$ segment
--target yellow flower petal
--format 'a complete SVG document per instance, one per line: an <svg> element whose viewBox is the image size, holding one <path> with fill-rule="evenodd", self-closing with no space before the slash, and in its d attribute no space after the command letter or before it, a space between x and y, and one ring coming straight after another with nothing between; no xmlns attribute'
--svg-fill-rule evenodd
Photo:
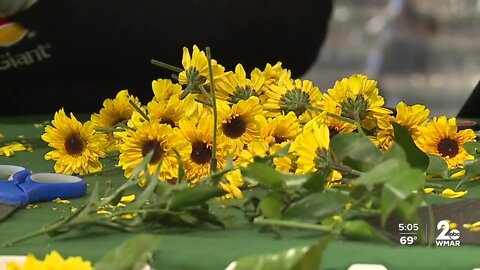
<svg viewBox="0 0 480 270"><path fill-rule="evenodd" d="M113 214L111 212L104 210L99 210L98 209L97 214L102 215L108 215Z"/></svg>
<svg viewBox="0 0 480 270"><path fill-rule="evenodd" d="M435 189L433 188L424 188L423 190L425 194L429 194L433 192Z"/></svg>
<svg viewBox="0 0 480 270"><path fill-rule="evenodd" d="M135 200L136 197L135 194L131 194L131 195L122 196L120 200L121 203L129 203Z"/></svg>
<svg viewBox="0 0 480 270"><path fill-rule="evenodd" d="M53 200L54 203L61 204L69 204L72 203L68 200L64 200L60 198L57 198Z"/></svg>
<svg viewBox="0 0 480 270"><path fill-rule="evenodd" d="M450 198L458 198L462 197L468 193L468 191L458 191L458 192L448 188L448 189L443 190L441 194L443 197Z"/></svg>

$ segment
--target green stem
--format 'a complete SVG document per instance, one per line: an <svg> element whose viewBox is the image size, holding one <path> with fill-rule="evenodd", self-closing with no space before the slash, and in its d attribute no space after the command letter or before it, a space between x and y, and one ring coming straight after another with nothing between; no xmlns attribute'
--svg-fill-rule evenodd
<svg viewBox="0 0 480 270"><path fill-rule="evenodd" d="M365 134L361 125L361 121L359 116L358 113L354 113L354 120L356 121L354 121L358 131L360 134L366 137L366 134Z"/></svg>
<svg viewBox="0 0 480 270"><path fill-rule="evenodd" d="M153 59L151 60L151 64L167 69L174 72L179 73L183 71L184 70L180 68L163 62Z"/></svg>
<svg viewBox="0 0 480 270"><path fill-rule="evenodd" d="M339 234L339 232L335 230L328 226L316 224L298 222L292 221L281 220L271 219L257 218L253 220L255 224L263 225L276 226L286 227L300 229L305 229L319 231L332 233L337 234Z"/></svg>
<svg viewBox="0 0 480 270"><path fill-rule="evenodd" d="M197 97L195 97L194 100L200 103L209 107L213 107L211 106L213 105L208 102L201 99Z"/></svg>
<svg viewBox="0 0 480 270"><path fill-rule="evenodd" d="M204 95L207 100L212 100L212 97L211 96L206 90L203 86L204 85L199 85L198 87L203 95Z"/></svg>
<svg viewBox="0 0 480 270"><path fill-rule="evenodd" d="M339 115L334 114L317 107L310 105L309 104L308 108L313 110L316 111L322 112L326 112L326 115L332 118L345 122L352 124L355 124L355 121L349 118L344 117Z"/></svg>
<svg viewBox="0 0 480 270"><path fill-rule="evenodd" d="M214 124L213 131L213 137L212 156L210 165L211 167L211 172L216 172L217 168L216 150L217 146L217 131L218 125L217 121L218 115L216 103L216 94L212 67L211 60L211 55L210 48L206 46L206 53L208 61L209 75L210 79L211 91L212 96L211 97L211 101L213 109L213 120Z"/></svg>
<svg viewBox="0 0 480 270"><path fill-rule="evenodd" d="M332 169L334 169L341 172L341 173L345 173L357 176L359 176L362 174L361 172L351 168L345 165L333 162L330 165Z"/></svg>
<svg viewBox="0 0 480 270"><path fill-rule="evenodd" d="M144 120L148 121L150 120L148 116L136 105L134 101L130 100L129 101L129 102L134 109L141 115Z"/></svg>

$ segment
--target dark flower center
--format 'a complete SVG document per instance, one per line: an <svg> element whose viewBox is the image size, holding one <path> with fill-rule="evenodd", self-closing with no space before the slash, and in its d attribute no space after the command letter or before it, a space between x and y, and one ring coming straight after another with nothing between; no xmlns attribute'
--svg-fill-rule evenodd
<svg viewBox="0 0 480 270"><path fill-rule="evenodd" d="M79 155L85 150L86 146L86 142L84 139L83 140L79 134L73 133L66 138L64 145L66 150L69 155L75 156Z"/></svg>
<svg viewBox="0 0 480 270"><path fill-rule="evenodd" d="M437 148L437 149L443 157L454 157L458 154L459 150L459 146L457 142L455 140L449 139L443 139L438 143Z"/></svg>
<svg viewBox="0 0 480 270"><path fill-rule="evenodd" d="M168 118L162 118L160 122L160 124L166 124L172 127L172 128L175 127L176 127L175 122L172 120Z"/></svg>
<svg viewBox="0 0 480 270"><path fill-rule="evenodd" d="M246 100L251 97L256 95L255 91L248 86L244 87L237 87L235 91L228 99L228 101L234 104L238 103L241 100Z"/></svg>
<svg viewBox="0 0 480 270"><path fill-rule="evenodd" d="M163 156L165 152L161 145L158 141L152 140L147 140L149 141L145 141L142 145L142 156L145 157L149 152L153 151L153 155L149 163L152 164L159 162L160 160Z"/></svg>
<svg viewBox="0 0 480 270"><path fill-rule="evenodd" d="M288 140L288 139L281 136L275 135L274 136L275 143L282 143Z"/></svg>
<svg viewBox="0 0 480 270"><path fill-rule="evenodd" d="M201 141L197 141L193 143L192 144L192 152L190 156L191 160L195 163L200 165L208 163L211 159L212 154L212 150L210 146L209 146L205 143Z"/></svg>
<svg viewBox="0 0 480 270"><path fill-rule="evenodd" d="M330 139L337 135L339 132L338 127L334 126L329 126L329 135Z"/></svg>
<svg viewBox="0 0 480 270"><path fill-rule="evenodd" d="M342 108L342 112L341 115L350 119L355 120L355 115L358 115L359 119L362 120L366 118L368 106L367 100L366 102L363 97L360 97L355 100L350 99L350 98L346 100L341 104Z"/></svg>
<svg viewBox="0 0 480 270"><path fill-rule="evenodd" d="M309 99L310 99L309 95L298 88L288 91L281 97L280 102L280 108L285 115L289 112L293 111L296 115L297 117L301 115L307 110L309 103Z"/></svg>
<svg viewBox="0 0 480 270"><path fill-rule="evenodd" d="M241 137L244 133L246 131L247 125L246 121L241 117L239 116L235 116L231 119L227 121L229 122L223 124L222 127L224 133L227 137L235 139Z"/></svg>

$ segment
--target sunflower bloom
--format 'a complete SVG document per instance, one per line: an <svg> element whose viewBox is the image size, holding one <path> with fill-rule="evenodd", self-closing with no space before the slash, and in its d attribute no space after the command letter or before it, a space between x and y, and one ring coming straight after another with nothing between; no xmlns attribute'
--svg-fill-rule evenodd
<svg viewBox="0 0 480 270"><path fill-rule="evenodd" d="M182 157L189 153L189 145L182 137L178 130L166 124L161 124L157 122L146 122L135 130L127 130L122 136L122 142L120 146L119 166L124 170L124 174L127 178L131 177L133 171L148 153L153 152L153 155L147 167L150 174L154 176L161 165L160 171L159 180L175 183L178 177L178 159L174 150L175 149L179 152ZM145 185L145 181L140 184Z"/></svg>
<svg viewBox="0 0 480 270"><path fill-rule="evenodd" d="M201 178L209 175L211 171L211 168L210 164L212 156L213 136L212 132L213 128L213 120L211 115L207 115L198 121L199 122L185 119L180 120L180 132L190 145L189 152L186 153L184 164L186 172L186 179L192 183L196 183ZM222 136L217 136L217 168L220 169L225 166L226 157L228 153L228 149L222 140Z"/></svg>
<svg viewBox="0 0 480 270"><path fill-rule="evenodd" d="M319 124L323 123L327 125L329 130L329 135L331 139L336 135L340 133L349 133L354 131L357 129L356 125L325 114L320 114L311 121L305 125L308 126L310 122L315 121ZM342 108L336 106L334 102L330 100L324 100L322 105L322 109L326 112L335 115L342 116Z"/></svg>
<svg viewBox="0 0 480 270"><path fill-rule="evenodd" d="M219 129L225 137L227 144L233 146L235 150L242 150L245 144L250 142L256 138L258 138L258 133L256 125L255 116L263 114L262 106L259 103L259 99L256 97L251 97L246 100L241 100L236 104L231 107L224 102L218 102Z"/></svg>
<svg viewBox="0 0 480 270"><path fill-rule="evenodd" d="M172 95L179 95L182 91L182 87L180 84L174 83L169 79L160 79L152 81L152 90L154 94L153 100L158 102L163 101L168 101Z"/></svg>
<svg viewBox="0 0 480 270"><path fill-rule="evenodd" d="M328 93L324 94L322 103L329 101L333 101L337 107L341 107L342 111L342 116L355 120L360 120L362 126L369 130L370 130L376 127L378 119L384 116L393 113L388 109L384 108L384 98L380 96L376 81L368 79L367 76L361 74L357 74L336 82L333 89L329 89Z"/></svg>
<svg viewBox="0 0 480 270"><path fill-rule="evenodd" d="M382 149L386 150L390 148L394 141L394 130L391 122L397 123L406 128L415 142L420 134L420 128L424 126L428 121L429 111L424 105L416 104L412 106L407 106L404 102L400 102L396 108L397 113L395 117L388 115L385 116L378 121L378 126L379 130L376 135L373 141Z"/></svg>
<svg viewBox="0 0 480 270"><path fill-rule="evenodd" d="M140 107L140 103L138 98L131 96L128 92L128 90L119 91L114 99L106 99L103 103L103 107L98 114L97 112L91 116L91 120L94 125L95 129L112 129L117 125L125 122L130 119L134 111L134 109L129 102L131 100L135 103ZM106 133L106 137L107 141L106 150L109 151L115 150L117 144L121 141L114 137L113 133L114 132L110 131Z"/></svg>
<svg viewBox="0 0 480 270"><path fill-rule="evenodd" d="M264 83L262 87L263 92L265 92L273 85L278 85L278 83L281 77L290 78L291 78L291 71L287 69L282 68L282 64L281 62L277 62L273 67L270 63L267 63L263 71L259 70L261 69L256 68L252 71L252 75L254 74L258 74L258 75L263 77L264 79Z"/></svg>
<svg viewBox="0 0 480 270"><path fill-rule="evenodd" d="M427 153L442 157L447 163L449 168L455 168L462 167L465 160L472 160L473 156L466 151L463 146L467 142L472 142L475 140L476 136L473 130L469 129L458 131L456 123L456 118L447 119L444 115L439 118L435 117L432 122L428 123L427 125L420 128L420 133L416 142L420 149Z"/></svg>
<svg viewBox="0 0 480 270"><path fill-rule="evenodd" d="M328 169L328 163L330 158L329 147L330 139L328 125L313 123L303 130L303 131L296 139L292 146L293 150L298 154L297 167L296 173L305 174Z"/></svg>
<svg viewBox="0 0 480 270"><path fill-rule="evenodd" d="M241 100L247 100L250 96L255 96L259 97L262 93L262 88L265 78L254 73L252 73L251 79L247 79L246 73L242 65L238 64L235 69L235 73L230 73L218 81L218 98L227 101L232 104L236 104Z"/></svg>
<svg viewBox="0 0 480 270"><path fill-rule="evenodd" d="M56 173L74 174L74 173L82 175L100 171L102 168L102 164L98 159L105 156L104 148L106 142L105 135L95 132L93 123L88 121L82 125L71 112L69 118L62 109L55 113L54 119L50 122L52 124L45 127L45 133L40 137L49 144L47 145L55 149L45 154L45 160L52 160L56 161L54 168Z"/></svg>
<svg viewBox="0 0 480 270"><path fill-rule="evenodd" d="M318 107L321 100L322 94L319 88L313 85L312 81L298 79L293 81L288 78L281 78L279 84L280 85L271 85L270 90L268 90L266 94L268 97L266 104L264 106L267 112L267 116L274 117L281 113L285 115L293 111L300 121L302 123L306 123L314 117L319 114L319 113L310 107Z"/></svg>
<svg viewBox="0 0 480 270"><path fill-rule="evenodd" d="M187 85L187 89L185 91L186 94L191 93L200 93L200 87L206 86L208 89L210 82L210 78L208 64L208 59L204 51L200 51L198 47L194 44L192 54L191 56L188 48L184 47L183 52L182 63L184 70L179 73L178 80L181 85ZM214 81L216 81L220 78L226 75L224 71L225 69L224 67L218 64L216 60L212 59L211 61L213 77ZM186 96L182 93L181 97L182 99Z"/></svg>
<svg viewBox="0 0 480 270"><path fill-rule="evenodd" d="M65 259L56 251L52 251L47 255L46 255L44 260L38 260L33 254L29 254L23 264L18 264L17 262L7 263L7 270L37 270L41 269L58 270L74 269L77 270L89 270L93 269L92 262L85 260L81 257L69 257Z"/></svg>
<svg viewBox="0 0 480 270"><path fill-rule="evenodd" d="M248 145L248 149L256 156L260 156L262 157L273 154L293 141L301 131L299 122L294 112L290 112L286 115L280 115L274 118L266 119L262 114L255 117L259 134L259 139L253 141Z"/></svg>

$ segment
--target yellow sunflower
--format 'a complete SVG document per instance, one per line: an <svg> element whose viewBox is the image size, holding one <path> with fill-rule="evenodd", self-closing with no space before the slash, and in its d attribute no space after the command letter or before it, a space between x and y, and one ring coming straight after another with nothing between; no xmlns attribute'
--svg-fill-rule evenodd
<svg viewBox="0 0 480 270"><path fill-rule="evenodd" d="M200 51L198 47L194 44L192 55L190 55L188 48L184 47L183 52L182 63L184 70L179 73L179 83L182 85L186 85L187 87L184 92L187 94L190 93L200 93L200 87L204 87L208 89L210 84L210 78L208 64L208 60L206 55L204 51ZM212 65L212 73L214 81L217 81L221 77L226 75L224 67L218 64L216 60L212 59L211 63ZM181 97L182 99L186 96L182 93Z"/></svg>
<svg viewBox="0 0 480 270"><path fill-rule="evenodd" d="M420 133L416 141L419 148L427 153L442 157L447 163L449 168L453 168L462 167L464 161L473 159L473 156L467 153L463 146L467 142L475 141L476 134L470 129L458 131L455 117L448 119L444 116L437 118L436 116L433 121L424 126L420 127Z"/></svg>
<svg viewBox="0 0 480 270"><path fill-rule="evenodd" d="M408 106L403 102L401 102L397 105L396 110L397 112L395 117L388 115L386 115L378 120L378 126L379 130L373 140L380 148L385 150L390 148L394 141L394 130L391 122L397 123L406 128L412 137L415 142L420 134L420 127L421 127L428 123L429 111L424 105L416 104L412 106Z"/></svg>
<svg viewBox="0 0 480 270"><path fill-rule="evenodd" d="M174 83L169 79L160 79L152 81L152 90L154 94L153 101L158 101L156 102L164 101L168 101L172 95L179 95L182 91L182 87L180 84Z"/></svg>
<svg viewBox="0 0 480 270"><path fill-rule="evenodd" d="M81 257L69 257L65 259L56 251L52 251L47 255L46 255L44 260L40 260L30 253L27 257L24 263L20 264L16 262L11 262L7 263L7 270L38 270L42 269L57 270L76 269L74 270L89 270L93 269L92 262L85 260Z"/></svg>
<svg viewBox="0 0 480 270"><path fill-rule="evenodd" d="M256 156L264 157L264 156L273 154L289 143L292 142L301 131L300 125L294 112L290 112L286 115L280 115L274 118L270 118L267 120L262 114L255 117L256 122L259 133L259 139L253 141L248 145L248 149Z"/></svg>
<svg viewBox="0 0 480 270"><path fill-rule="evenodd" d="M305 174L319 171L328 170L330 156L329 147L330 139L328 126L325 124L317 124L317 122L312 122L308 127L304 128L301 134L297 136L292 146L292 150L296 152L298 156L296 173L301 174Z"/></svg>
<svg viewBox="0 0 480 270"><path fill-rule="evenodd" d="M243 198L243 193L240 188L244 185L244 181L240 169L236 169L232 171L227 173L225 177L226 181L225 180L219 183L220 188L227 192L228 193L221 198L225 199Z"/></svg>
<svg viewBox="0 0 480 270"><path fill-rule="evenodd" d="M308 126L310 122L316 121L319 124L324 123L328 126L329 130L330 138L332 138L336 135L340 133L347 133L355 131L357 129L356 125L339 119L328 115L326 113L322 113L317 116L305 125ZM342 114L342 108L337 106L333 101L329 100L324 100L321 108L326 112L336 115L341 116Z"/></svg>
<svg viewBox="0 0 480 270"><path fill-rule="evenodd" d="M280 114L287 114L293 111L300 121L301 123L305 123L314 117L319 114L319 113L311 108L311 106L318 107L321 100L322 93L318 87L314 86L312 82L308 80L303 80L298 79L293 81L287 77L280 78L279 85L271 85L266 94L268 97L267 101L264 107L267 111L267 116L274 117Z"/></svg>
<svg viewBox="0 0 480 270"><path fill-rule="evenodd" d="M178 127L180 120L186 117L185 112L189 103L185 102L185 100L179 100L178 95L173 95L166 101L152 101L148 103L147 108L148 116L150 121L154 121L163 124L167 124L173 127Z"/></svg>
<svg viewBox="0 0 480 270"><path fill-rule="evenodd" d="M333 89L329 89L328 93L324 94L322 104L327 101L333 101L337 107L341 107L342 116L355 120L357 118L361 121L362 127L370 130L376 127L378 119L384 116L393 113L388 109L383 107L384 105L384 98L380 96L376 81L368 79L367 76L361 74L357 74L336 82Z"/></svg>
<svg viewBox="0 0 480 270"><path fill-rule="evenodd" d="M235 69L235 73L230 73L218 81L218 98L224 100L228 101L230 103L235 104L241 100L245 100L252 96L257 96L257 97L261 96L263 83L265 79L263 76L257 76L256 74L252 73L251 79L247 79L246 73L242 65L238 64Z"/></svg>
<svg viewBox="0 0 480 270"><path fill-rule="evenodd" d="M51 147L55 149L45 154L45 160L52 160L56 161L54 166L55 172L59 173L72 174L76 173L81 175L101 171L102 165L98 159L105 156L104 148L106 141L104 134L97 133L94 129L94 125L90 120L83 124L78 121L72 113L69 118L65 113L63 109L57 111L50 125L45 128L45 133L40 137Z"/></svg>
<svg viewBox="0 0 480 270"><path fill-rule="evenodd" d="M281 62L277 62L273 67L270 63L267 63L263 71L259 70L261 69L256 68L252 71L252 75L254 74L257 76L262 76L264 79L264 83L262 87L262 91L265 92L269 89L271 85L278 85L278 83L281 77L290 78L291 78L291 71L287 69L282 68L282 64Z"/></svg>
<svg viewBox="0 0 480 270"><path fill-rule="evenodd" d="M103 103L103 107L98 114L97 112L91 116L91 120L94 125L95 129L109 129L114 128L118 124L125 122L130 119L134 111L134 109L128 100L131 100L140 107L140 103L138 98L131 96L128 92L128 90L119 91L114 99L106 99ZM120 141L113 136L113 131L105 131L107 140L106 151L116 150L116 146Z"/></svg>
<svg viewBox="0 0 480 270"><path fill-rule="evenodd" d="M181 120L179 125L181 133L191 146L190 151L185 157L184 163L185 167L187 180L193 183L195 183L201 178L210 174L211 170L210 161L211 163L213 140L213 120L211 115L206 115L198 121L189 120L185 119ZM228 153L229 147L227 147L223 141L221 136L217 136L217 168L222 169L225 165L226 157Z"/></svg>
<svg viewBox="0 0 480 270"><path fill-rule="evenodd" d="M294 152L290 153L286 156L282 157L275 157L273 160L276 170L277 170L284 173L295 174L297 173L297 166L298 154L297 156Z"/></svg>
<svg viewBox="0 0 480 270"><path fill-rule="evenodd" d="M148 165L148 172L154 176L160 165L161 166L159 180L175 183L178 177L178 160L174 150L175 149L179 152L182 157L186 156L190 151L190 145L184 140L179 131L166 124L161 124L157 122L146 122L134 130L127 130L122 136L122 143L120 146L119 166L124 170L124 175L128 178L131 176L132 172L142 160L149 152L153 151L153 155ZM146 184L144 181L142 185Z"/></svg>
<svg viewBox="0 0 480 270"><path fill-rule="evenodd" d="M255 116L263 114L262 106L259 103L259 99L256 97L251 97L246 100L241 100L236 104L231 107L225 102L217 102L218 110L219 128L221 132L225 137L226 143L229 145L233 145L234 151L243 149L244 145L250 142L256 138L258 138L258 132L256 126Z"/></svg>

